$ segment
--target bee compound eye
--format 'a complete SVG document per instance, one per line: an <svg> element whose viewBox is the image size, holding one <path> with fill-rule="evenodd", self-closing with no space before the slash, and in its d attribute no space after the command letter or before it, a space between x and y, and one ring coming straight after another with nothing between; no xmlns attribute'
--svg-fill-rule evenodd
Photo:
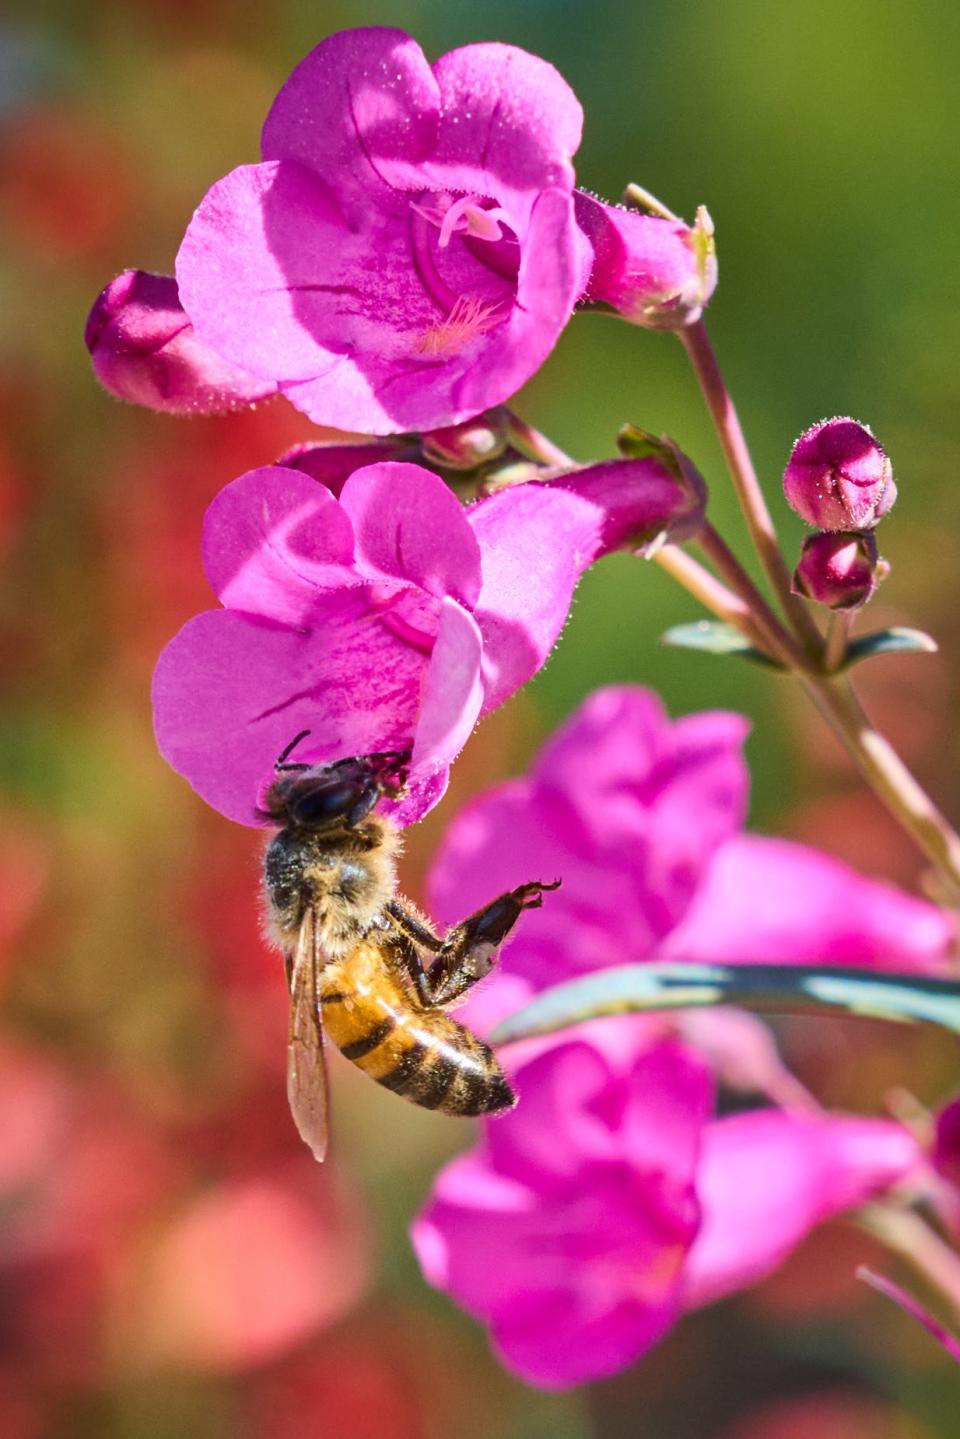
<svg viewBox="0 0 960 1439"><path fill-rule="evenodd" d="M288 805L288 814L293 822L309 826L330 823L347 816L356 806L363 793L363 787L353 782L342 781L315 786L292 798Z"/></svg>

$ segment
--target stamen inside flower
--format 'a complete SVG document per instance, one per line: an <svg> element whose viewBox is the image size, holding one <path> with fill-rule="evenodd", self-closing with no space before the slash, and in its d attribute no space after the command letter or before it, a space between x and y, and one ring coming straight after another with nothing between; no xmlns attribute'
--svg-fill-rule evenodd
<svg viewBox="0 0 960 1439"><path fill-rule="evenodd" d="M488 304L476 297L460 296L454 303L446 319L424 331L418 338L414 347L416 353L436 357L444 357L457 352L471 340L499 324L504 316L499 304Z"/></svg>
<svg viewBox="0 0 960 1439"><path fill-rule="evenodd" d="M437 196L435 204L424 205L411 201L411 208L424 219L439 229L438 248L442 250L447 248L454 234L465 234L475 239L495 242L514 237L504 235L504 226L516 233L516 228L507 211L501 207L485 208L482 198L476 195L466 195L453 202L447 195Z"/></svg>

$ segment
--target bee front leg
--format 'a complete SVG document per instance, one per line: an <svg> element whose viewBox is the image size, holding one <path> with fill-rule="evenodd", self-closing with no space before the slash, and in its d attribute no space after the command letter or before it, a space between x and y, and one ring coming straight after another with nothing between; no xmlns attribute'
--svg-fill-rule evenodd
<svg viewBox="0 0 960 1439"><path fill-rule="evenodd" d="M524 910L541 907L543 892L557 889L562 881L557 880L550 883L530 882L503 894L453 928L444 938L443 945L427 977L434 1005L444 1005L457 998L492 969L498 950Z"/></svg>

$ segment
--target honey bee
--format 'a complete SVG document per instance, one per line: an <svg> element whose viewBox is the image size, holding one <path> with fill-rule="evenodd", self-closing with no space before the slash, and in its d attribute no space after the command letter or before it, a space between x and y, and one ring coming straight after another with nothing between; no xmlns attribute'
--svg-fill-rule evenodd
<svg viewBox="0 0 960 1439"><path fill-rule="evenodd" d="M281 753L261 816L281 827L266 849L264 875L271 935L283 951L291 1002L287 1074L288 1099L298 1132L318 1160L324 1159L329 1138L323 1040L325 1030L344 1056L386 1088L423 1107L462 1117L496 1113L512 1108L517 1098L492 1049L444 1011L492 968L499 947L524 910L542 905L542 893L560 884L529 883L503 894L441 936L396 891L396 862L401 834L389 818L373 813L381 797L398 798L405 790L409 754L390 752L347 758L319 767L289 761L289 756L309 731L303 731Z"/></svg>

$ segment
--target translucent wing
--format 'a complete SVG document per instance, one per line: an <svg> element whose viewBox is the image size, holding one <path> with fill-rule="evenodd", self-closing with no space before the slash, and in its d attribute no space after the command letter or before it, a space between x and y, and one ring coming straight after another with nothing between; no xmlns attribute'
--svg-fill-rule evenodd
<svg viewBox="0 0 960 1439"><path fill-rule="evenodd" d="M324 1161L328 1139L328 1109L326 1073L317 987L317 939L314 913L309 909L303 921L296 946L290 959L290 981L291 1004L287 1067L287 1090L290 1109L298 1131L318 1162Z"/></svg>

